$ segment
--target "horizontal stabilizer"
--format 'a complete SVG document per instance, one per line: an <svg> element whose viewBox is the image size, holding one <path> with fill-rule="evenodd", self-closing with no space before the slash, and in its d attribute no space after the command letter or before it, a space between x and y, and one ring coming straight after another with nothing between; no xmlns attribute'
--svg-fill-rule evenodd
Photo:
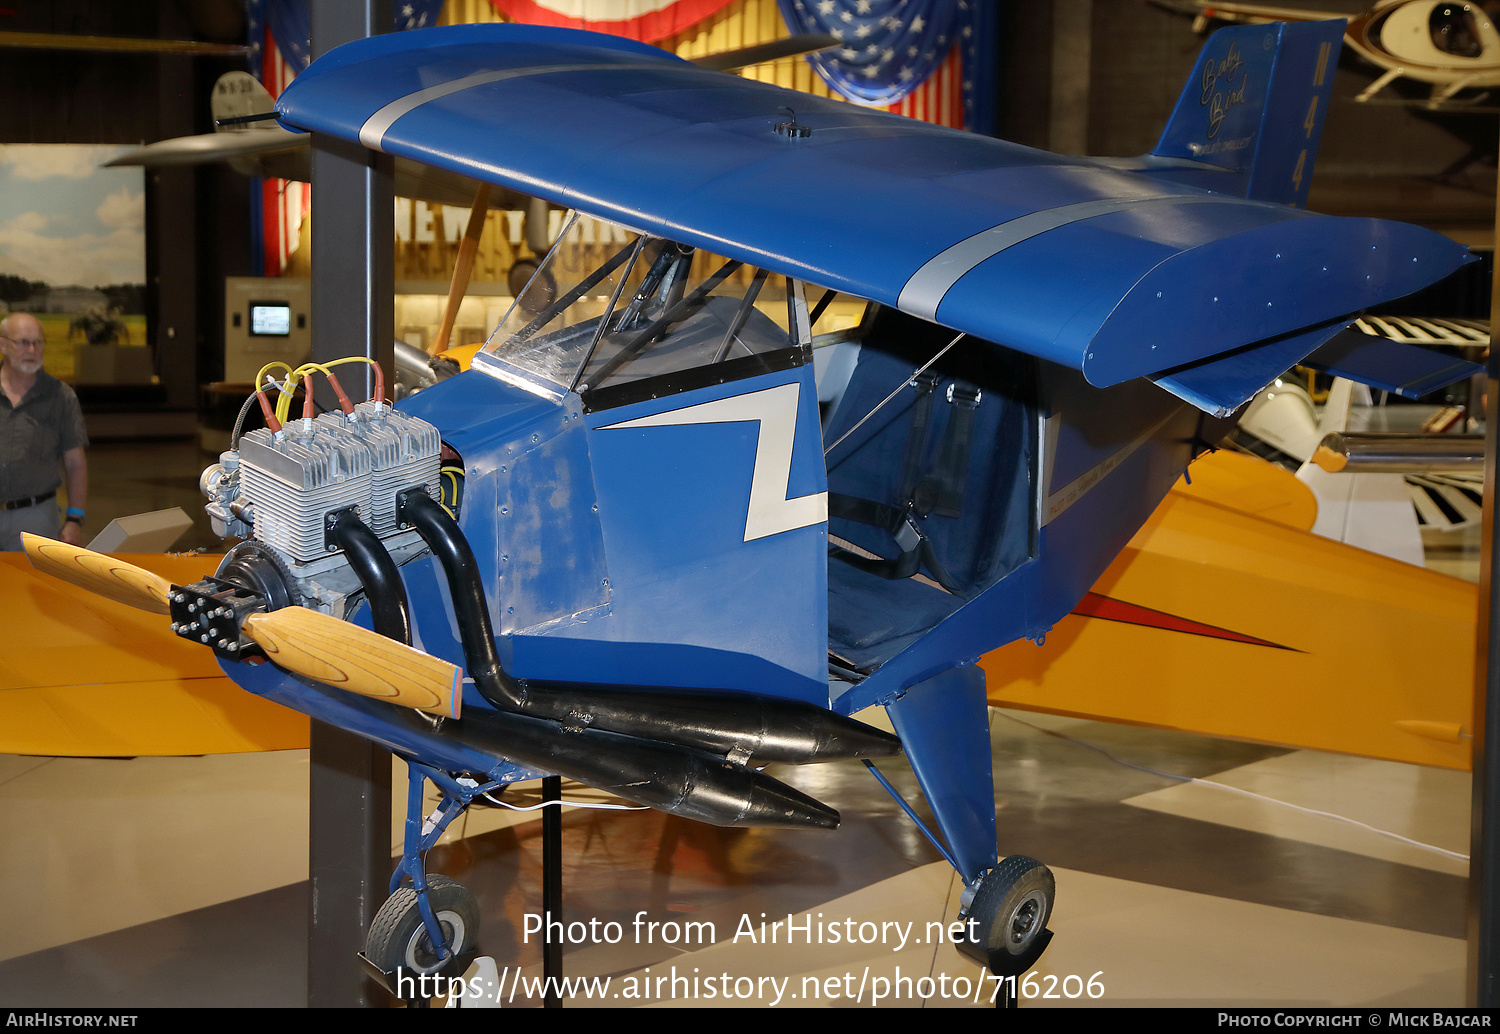
<svg viewBox="0 0 1500 1034"><path fill-rule="evenodd" d="M1279 375L1297 364L1332 335L1340 333L1340 324L1332 324L1265 344L1218 357L1152 378L1160 387L1213 416L1224 417L1237 410Z"/></svg>
<svg viewBox="0 0 1500 1034"><path fill-rule="evenodd" d="M1416 398L1448 385L1485 372L1482 365L1426 348L1364 333L1351 328L1341 332L1306 358L1304 365L1409 398Z"/></svg>

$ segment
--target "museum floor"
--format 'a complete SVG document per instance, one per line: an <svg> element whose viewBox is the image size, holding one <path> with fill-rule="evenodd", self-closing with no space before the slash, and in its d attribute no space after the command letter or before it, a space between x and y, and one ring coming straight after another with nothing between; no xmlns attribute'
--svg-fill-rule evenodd
<svg viewBox="0 0 1500 1034"><path fill-rule="evenodd" d="M1040 857L1057 873L1056 938L1039 967L1038 990L1058 997L1023 1000L1022 1005L1462 1005L1469 778L1463 774L1031 714L991 712L1001 850ZM306 996L307 753L294 751L255 755L87 760L0 756L0 1006L302 1005ZM564 957L568 977L610 977L603 999L574 996L567 1006L772 1004L846 1006L888 994L881 1006L986 1007L991 989L953 948L925 943L926 923L954 917L957 889L946 866L860 765L836 764L778 773L843 812L840 831L723 831L650 812L570 810L564 820L566 919L621 923L619 944L577 944ZM540 911L540 821L534 814L475 809L429 858L429 870L458 878L476 893L482 909L481 945L508 978L540 974L540 947L523 941L527 914ZM191 442L144 446L96 445L90 518L178 504L196 515L198 454ZM826 931L834 925L874 943L802 943L762 943L761 915ZM715 924L713 944L661 943L689 922ZM900 761L884 766L898 787L910 792L911 776ZM639 912L662 924L650 940L632 924Z"/></svg>

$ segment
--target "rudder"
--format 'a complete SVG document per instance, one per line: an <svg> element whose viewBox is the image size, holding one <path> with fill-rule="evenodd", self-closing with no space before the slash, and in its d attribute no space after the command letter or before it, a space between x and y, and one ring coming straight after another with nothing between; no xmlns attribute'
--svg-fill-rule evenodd
<svg viewBox="0 0 1500 1034"><path fill-rule="evenodd" d="M1231 26L1217 31L1207 42L1152 156L1209 164L1234 177L1233 183L1192 178L1198 184L1249 198L1304 207L1346 22L1332 21Z"/></svg>

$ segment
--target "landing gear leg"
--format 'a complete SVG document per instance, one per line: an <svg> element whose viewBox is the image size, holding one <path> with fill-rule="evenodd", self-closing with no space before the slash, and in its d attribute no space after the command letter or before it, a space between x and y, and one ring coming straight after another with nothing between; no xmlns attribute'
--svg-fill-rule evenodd
<svg viewBox="0 0 1500 1034"><path fill-rule="evenodd" d="M395 996L416 1007L425 1007L431 998L445 994L450 981L461 977L475 956L480 917L476 901L468 890L447 876L426 874L422 859L451 823L475 797L494 790L501 784L461 779L408 760L408 804L402 858L391 878L391 894L371 925L361 957L373 976ZM437 808L424 819L423 806L425 784L430 779L444 796Z"/></svg>
<svg viewBox="0 0 1500 1034"><path fill-rule="evenodd" d="M1018 855L998 860L988 710L982 669L973 666L950 669L910 688L907 693L886 705L905 752L942 833L942 840L931 839L968 885L959 919L972 922L969 941L957 944L960 950L991 969L1012 1005L1018 981L1038 960L1053 936L1046 926L1051 914L1055 889L1052 873L1036 859Z"/></svg>

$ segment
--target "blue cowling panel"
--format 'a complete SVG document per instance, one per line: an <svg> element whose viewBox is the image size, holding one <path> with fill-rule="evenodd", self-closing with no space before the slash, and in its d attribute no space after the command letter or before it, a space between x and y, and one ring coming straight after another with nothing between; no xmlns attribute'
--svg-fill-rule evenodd
<svg viewBox="0 0 1500 1034"><path fill-rule="evenodd" d="M1465 249L1423 229L1375 220L1331 218L1182 185L1146 172L1125 171L708 71L660 51L606 36L516 25L484 25L420 31L359 41L335 50L296 79L277 103L283 125L337 136L485 180L907 311L1078 370L1100 387L1167 370L1335 320L1431 283L1465 261ZM789 107L810 135L798 138L776 132Z"/></svg>

